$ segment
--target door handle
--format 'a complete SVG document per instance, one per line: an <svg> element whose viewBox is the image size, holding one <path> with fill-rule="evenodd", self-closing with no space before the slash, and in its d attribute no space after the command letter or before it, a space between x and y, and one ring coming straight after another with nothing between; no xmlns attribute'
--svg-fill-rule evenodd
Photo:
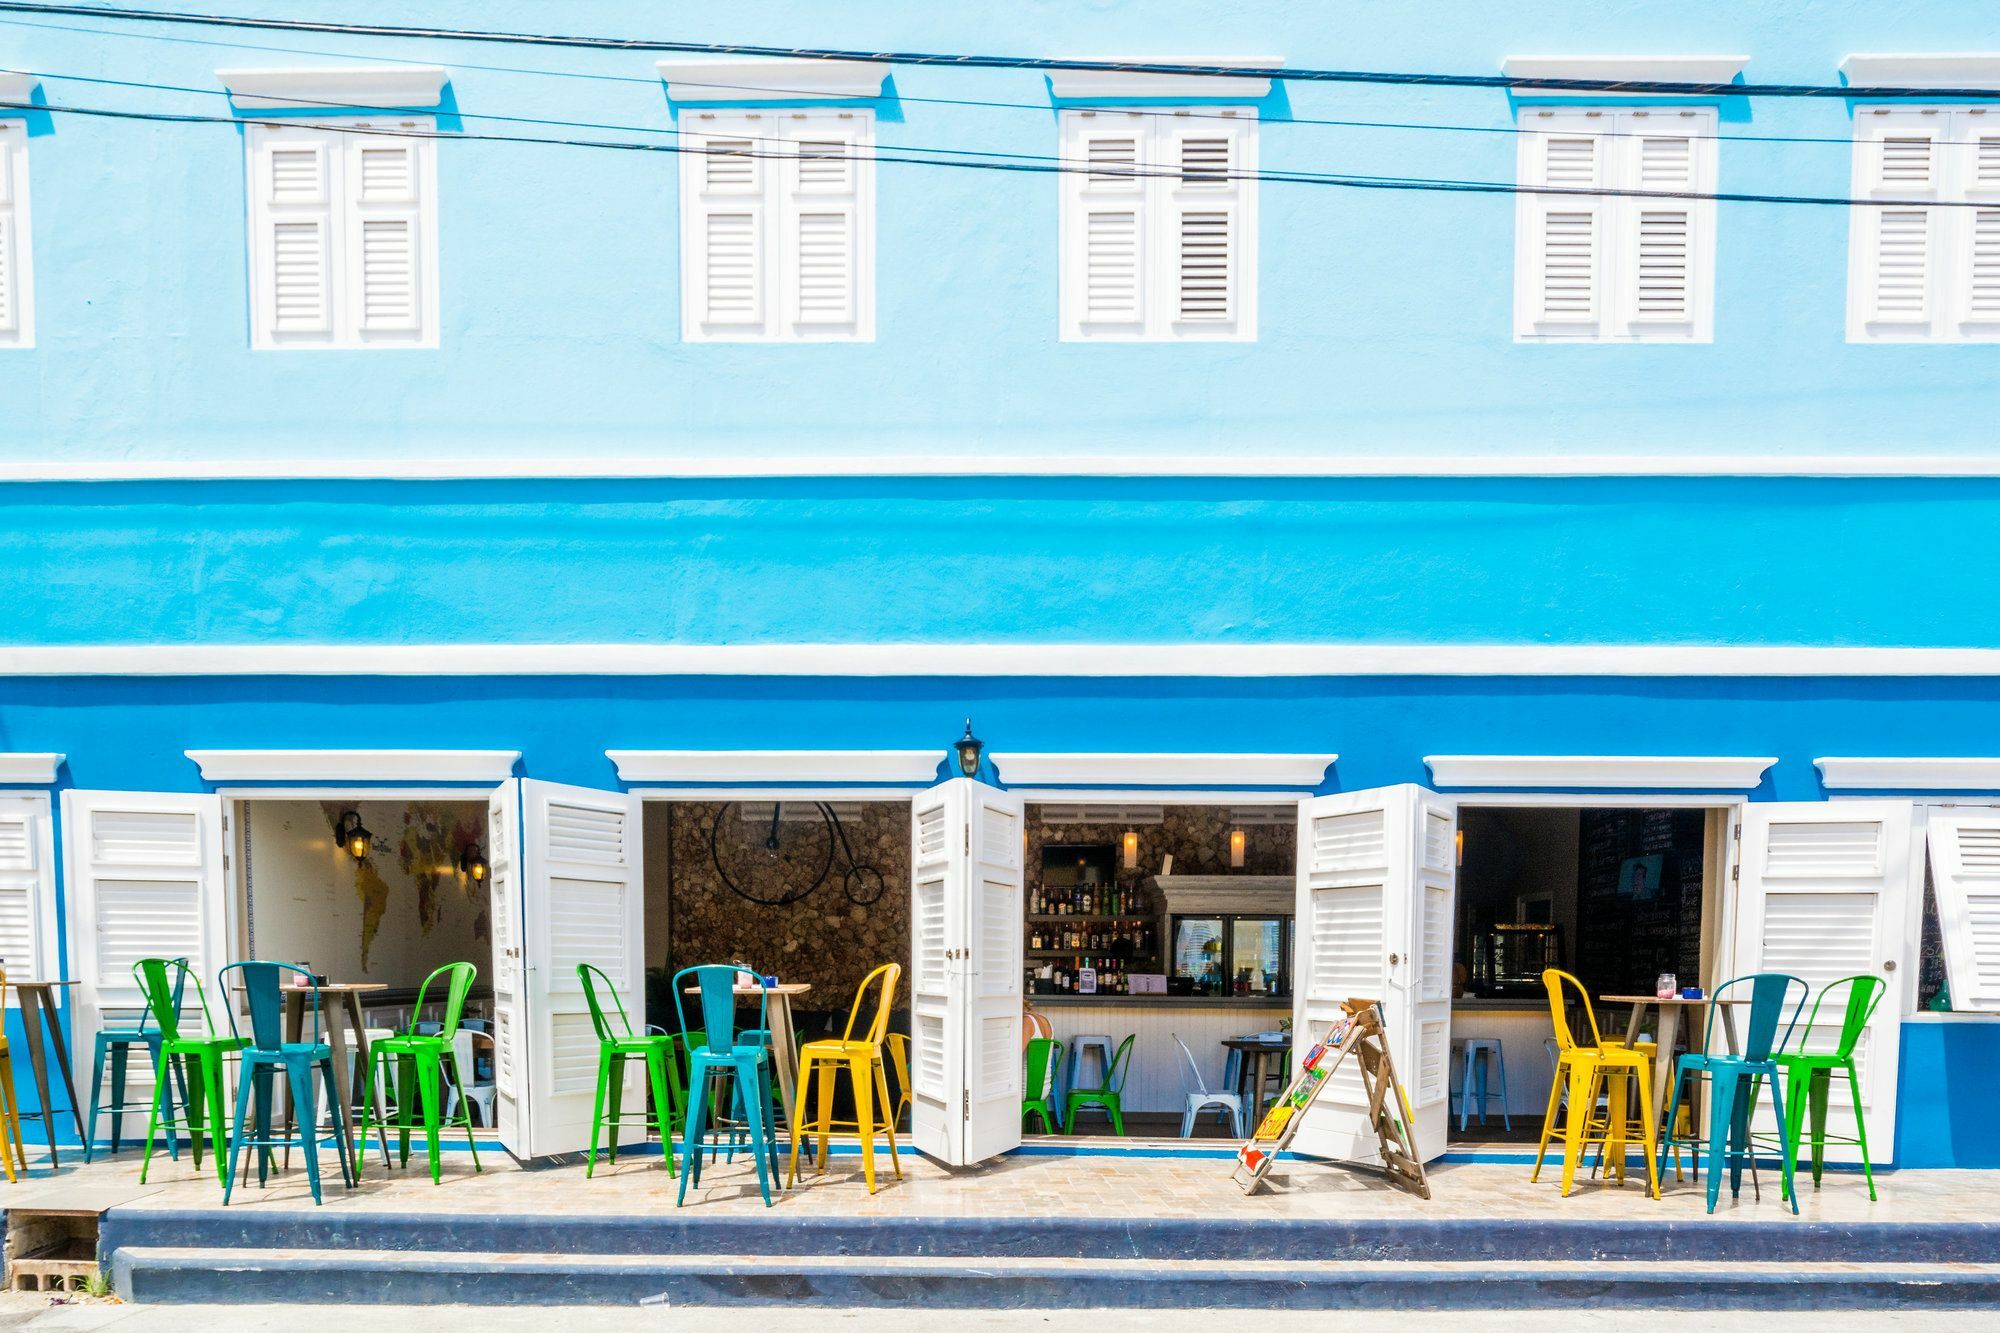
<svg viewBox="0 0 2000 1333"><path fill-rule="evenodd" d="M1891 959L1884 962L1883 966L1884 972L1892 973L1896 970L1897 964L1895 960Z"/></svg>

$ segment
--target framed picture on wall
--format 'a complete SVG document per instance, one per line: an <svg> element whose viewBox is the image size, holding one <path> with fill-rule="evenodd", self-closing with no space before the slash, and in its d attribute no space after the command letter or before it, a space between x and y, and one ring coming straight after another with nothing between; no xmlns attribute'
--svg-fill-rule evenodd
<svg viewBox="0 0 2000 1333"><path fill-rule="evenodd" d="M1621 864L1618 883L1618 896L1629 901L1651 902L1659 897L1664 872L1664 856L1657 854L1653 855L1626 858Z"/></svg>

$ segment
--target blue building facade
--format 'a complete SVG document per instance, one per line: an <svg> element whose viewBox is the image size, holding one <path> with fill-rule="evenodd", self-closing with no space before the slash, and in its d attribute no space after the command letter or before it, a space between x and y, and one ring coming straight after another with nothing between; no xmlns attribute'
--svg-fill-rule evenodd
<svg viewBox="0 0 2000 1333"><path fill-rule="evenodd" d="M2000 60L1965 7L1942 3L1698 4L1584 16L1366 4L1333 23L1280 4L1123 3L956 13L902 3L673 15L601 0L562 12L566 31L730 44L1231 66L1236 75L946 66L0 15L6 312L0 323L0 772L18 809L36 969L79 979L78 1026L113 1012L126 941L104 905L138 882L223 894L222 827L195 832L180 871L116 849L104 811L209 816L258 791L499 791L495 889L520 895L519 1058L520 1149L566 1150L547 1016L548 845L536 850L538 783L637 804L678 794L891 791L922 809L968 716L989 750L977 777L1005 793L1305 800L1302 829L1381 799L1390 819L1483 804L1690 805L1717 811L1737 876L1714 884L1718 965L1883 978L1870 1123L1892 1123L1896 1165L2000 1165L1967 1128L1978 1088L2000 1070L2000 934L1972 847L2000 815L2000 652L1994 615L1999 326ZM1849 96L1641 93L1289 80L1284 71L1337 69L1856 88ZM341 21L526 32L552 22L532 5L365 3ZM1785 862L1786 840L1860 829L1873 860ZM1801 920L1853 946L1785 951ZM190 947L229 953L222 917L190 927ZM1949 975L1943 1002L1919 984L1929 955Z"/></svg>

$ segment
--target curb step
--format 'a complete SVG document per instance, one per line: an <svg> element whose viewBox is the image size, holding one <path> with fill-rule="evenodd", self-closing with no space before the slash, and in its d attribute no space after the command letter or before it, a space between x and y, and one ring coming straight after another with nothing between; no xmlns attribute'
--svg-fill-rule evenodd
<svg viewBox="0 0 2000 1333"><path fill-rule="evenodd" d="M390 1250L307 1250L126 1246L113 1255L112 1276L120 1296L143 1303L535 1304L712 1306L793 1303L847 1307L988 1308L1497 1309L1572 1305L1684 1310L1724 1309L1791 1310L1975 1307L2000 1302L2000 1264L1712 1263L1640 1261L1593 1262L1227 1261L1077 1258L766 1256L762 1255L614 1256Z"/></svg>

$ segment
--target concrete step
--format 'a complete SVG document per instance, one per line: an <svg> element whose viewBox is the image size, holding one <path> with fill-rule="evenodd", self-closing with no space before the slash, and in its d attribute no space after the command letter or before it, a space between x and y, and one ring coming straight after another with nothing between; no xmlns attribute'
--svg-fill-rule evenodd
<svg viewBox="0 0 2000 1333"><path fill-rule="evenodd" d="M113 1256L113 1282L121 1297L143 1303L249 1303L710 1306L791 1304L895 1308L1525 1309L1575 1305L1660 1310L1966 1309L2000 1302L2000 1263L1802 1263L1649 1261L1162 1260L1147 1258L784 1256L732 1254L640 1256L399 1250L251 1250L224 1247L128 1246Z"/></svg>
<svg viewBox="0 0 2000 1333"><path fill-rule="evenodd" d="M1831 1263L1890 1258L1905 1264L1982 1263L2000 1257L2000 1222L1826 1223L1779 1217L1758 1221L1717 1220L1695 1215L1669 1220L1624 1220L1574 1217L1310 1219L1292 1218L991 1218L932 1216L816 1217L717 1214L693 1208L644 1215L385 1212L330 1207L165 1209L135 1206L110 1208L101 1219L100 1248L106 1255L127 1246L278 1250L452 1250L481 1253L633 1257L728 1255L869 1258L1060 1258L1243 1261L1573 1262L1607 1260L1708 1262Z"/></svg>

